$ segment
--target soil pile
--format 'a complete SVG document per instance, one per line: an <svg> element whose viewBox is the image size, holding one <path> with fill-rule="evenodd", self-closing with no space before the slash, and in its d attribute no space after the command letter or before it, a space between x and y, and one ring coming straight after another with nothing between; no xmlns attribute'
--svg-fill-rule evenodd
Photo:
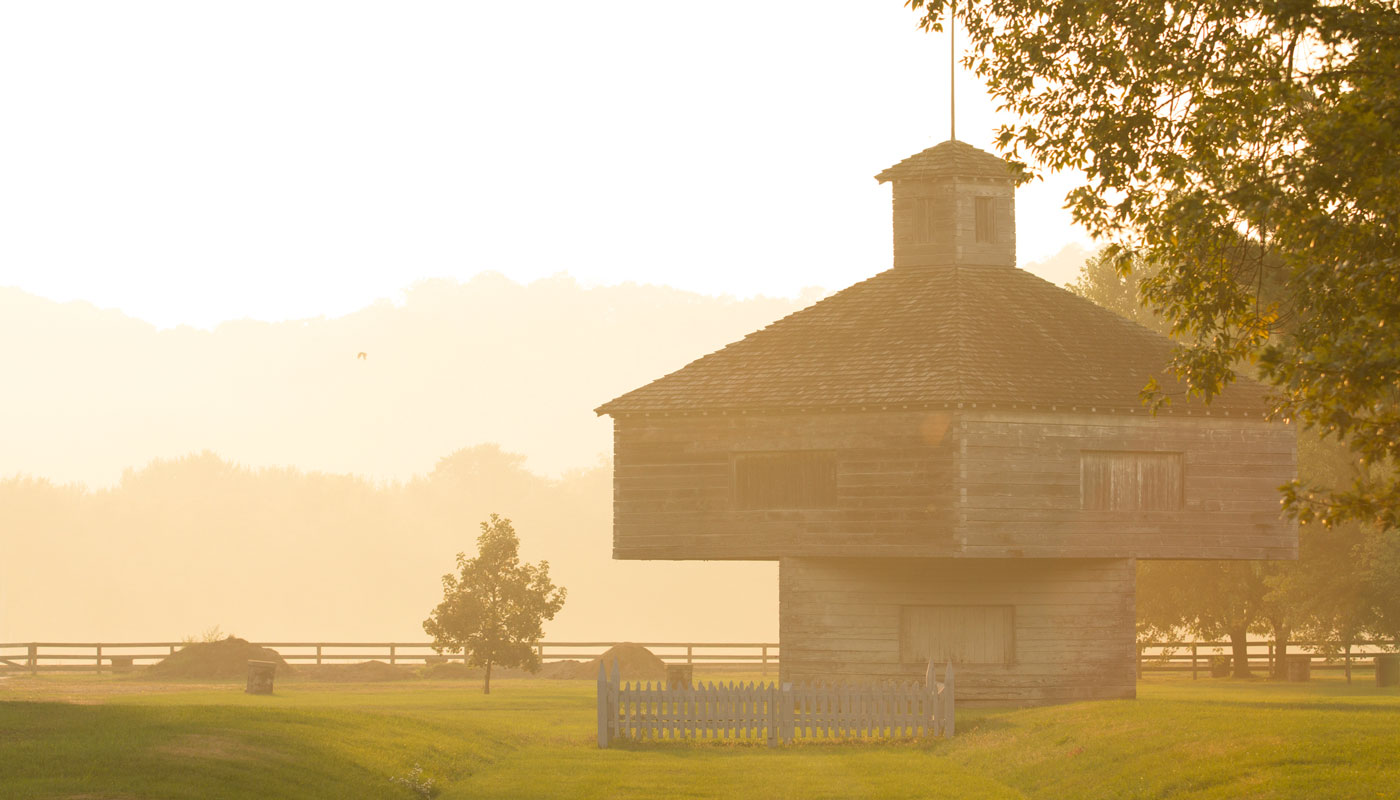
<svg viewBox="0 0 1400 800"><path fill-rule="evenodd" d="M427 665L418 672L422 678L448 680L481 678L484 674L484 669L470 666L461 662L447 662ZM495 674L499 677L499 670Z"/></svg>
<svg viewBox="0 0 1400 800"><path fill-rule="evenodd" d="M249 660L268 661L276 663L275 674L280 676L291 673L291 668L276 651L258 646L239 638L230 636L221 640L189 644L161 661L147 668L150 674L168 678L246 678Z"/></svg>
<svg viewBox="0 0 1400 800"><path fill-rule="evenodd" d="M621 680L664 680L666 676L665 662L642 646L632 643L621 643L610 648L598 658L587 662L567 661L547 664L542 671L543 677L567 679L597 679L600 662L605 665L610 676L615 661L619 664Z"/></svg>

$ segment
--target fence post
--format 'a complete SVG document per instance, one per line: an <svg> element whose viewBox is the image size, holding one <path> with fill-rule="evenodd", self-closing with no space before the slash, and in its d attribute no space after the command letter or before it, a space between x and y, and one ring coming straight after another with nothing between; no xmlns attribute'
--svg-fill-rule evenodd
<svg viewBox="0 0 1400 800"><path fill-rule="evenodd" d="M38 647L37 643L30 643L28 646L28 664L32 675L37 675Z"/></svg>
<svg viewBox="0 0 1400 800"><path fill-rule="evenodd" d="M396 665L396 648L395 644L391 643L389 645L389 661L390 665Z"/></svg>
<svg viewBox="0 0 1400 800"><path fill-rule="evenodd" d="M607 679L606 668L600 659L597 681L597 740L599 748L609 748L609 727L608 710L611 704L610 700L611 684Z"/></svg>
<svg viewBox="0 0 1400 800"><path fill-rule="evenodd" d="M775 684L769 684L767 695L767 746L771 748L778 745L780 737L781 716L778 703L779 699L778 690Z"/></svg>
<svg viewBox="0 0 1400 800"><path fill-rule="evenodd" d="M925 689L931 699L930 705L932 719L925 720L926 726L925 730L933 735L937 735L941 729L941 711L940 704L941 700L938 691L934 664L930 658L927 664L925 676Z"/></svg>
<svg viewBox="0 0 1400 800"><path fill-rule="evenodd" d="M322 644L317 644L315 649L316 651L316 663L318 666L322 664Z"/></svg>
<svg viewBox="0 0 1400 800"><path fill-rule="evenodd" d="M693 645L687 645L686 649L687 661L687 665L693 665Z"/></svg>
<svg viewBox="0 0 1400 800"><path fill-rule="evenodd" d="M96 659L96 671L98 675L102 675L102 645L99 643L95 645Z"/></svg>
<svg viewBox="0 0 1400 800"><path fill-rule="evenodd" d="M795 738L795 699L792 691L793 685L790 681L781 685L782 710L783 718L783 741L790 744Z"/></svg>
<svg viewBox="0 0 1400 800"><path fill-rule="evenodd" d="M1197 654L1197 644L1192 643L1192 680L1197 680L1198 676L1197 671L1198 671Z"/></svg>
<svg viewBox="0 0 1400 800"><path fill-rule="evenodd" d="M946 667L944 685L944 719L942 729L942 735L947 738L951 738L954 734L955 703L954 676L954 667L953 662L949 661Z"/></svg>
<svg viewBox="0 0 1400 800"><path fill-rule="evenodd" d="M768 648L766 645L762 647L762 674L766 676L768 672Z"/></svg>

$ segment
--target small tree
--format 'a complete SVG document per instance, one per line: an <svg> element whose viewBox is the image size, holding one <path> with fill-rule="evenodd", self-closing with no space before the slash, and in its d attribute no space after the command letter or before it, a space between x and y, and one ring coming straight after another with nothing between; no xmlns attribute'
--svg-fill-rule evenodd
<svg viewBox="0 0 1400 800"><path fill-rule="evenodd" d="M457 555L457 573L443 575L444 598L423 624L424 630L434 638L434 649L439 653L465 653L470 663L485 668L484 693L489 694L492 666L521 667L533 672L540 668L540 658L531 645L542 637L542 621L552 619L563 606L566 591L549 580L548 563L542 560L538 565L522 564L519 558L519 540L510 521L493 514L481 526L477 557L467 558L464 552Z"/></svg>

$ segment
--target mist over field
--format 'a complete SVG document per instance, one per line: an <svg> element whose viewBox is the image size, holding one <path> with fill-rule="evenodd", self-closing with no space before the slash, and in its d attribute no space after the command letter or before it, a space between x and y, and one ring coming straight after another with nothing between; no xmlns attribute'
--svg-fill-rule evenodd
<svg viewBox="0 0 1400 800"><path fill-rule="evenodd" d="M315 638L424 640L420 623L441 596L440 576L452 568L454 553L473 550L479 522L492 512L514 519L525 559L549 559L555 581L569 589L568 603L545 631L553 639L770 639L776 636L776 563L612 562L611 558L610 419L595 417L592 408L817 299L721 299L651 285L583 288L565 275L523 286L490 272L465 283L440 279L414 284L397 303L381 302L345 317L277 322L237 321L207 331L184 327L167 330L83 303L58 304L12 289L0 289L0 373L5 376L0 464L0 640L179 639L215 626L252 639Z"/></svg>
<svg viewBox="0 0 1400 800"><path fill-rule="evenodd" d="M676 368L822 296L814 289L797 298L735 300L636 284L585 289L564 274L524 286L491 272L466 281L426 280L408 287L396 303L385 299L345 317L267 322L248 320L226 322L209 331L184 326L162 331L143 321L79 302L59 304L13 289L0 288L0 371L7 387L0 404L6 423L0 443L0 475L25 474L95 486L115 484L125 469L208 449L238 463L351 473L375 479L403 479L429 471L439 458L463 446L490 442L526 456L529 469L545 475L596 464L611 452L611 421L594 417L593 407Z"/></svg>

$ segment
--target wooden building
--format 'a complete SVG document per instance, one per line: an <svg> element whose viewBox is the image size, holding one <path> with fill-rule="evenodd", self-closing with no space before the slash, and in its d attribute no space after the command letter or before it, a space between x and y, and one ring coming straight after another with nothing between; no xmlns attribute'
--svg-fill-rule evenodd
<svg viewBox="0 0 1400 800"><path fill-rule="evenodd" d="M1034 703L1135 696L1134 559L1286 559L1297 557L1297 528L1280 517L1277 487L1295 474L1296 444L1291 428L1263 419L1263 386L1241 379L1208 406L1179 402L1155 417L1144 410L1139 392L1154 375L1165 385L1169 340L1015 267L1014 181L1005 161L954 139L912 156L876 176L893 185L894 266L598 408L615 419L614 557L621 559L762 559L779 561L782 680L918 678L929 659L959 664L959 701Z"/></svg>

